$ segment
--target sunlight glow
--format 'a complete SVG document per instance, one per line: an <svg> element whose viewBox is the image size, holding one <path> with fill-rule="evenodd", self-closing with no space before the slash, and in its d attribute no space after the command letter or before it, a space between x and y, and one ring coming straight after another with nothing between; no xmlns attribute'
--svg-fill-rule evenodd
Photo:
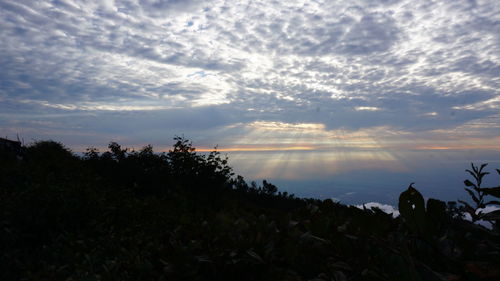
<svg viewBox="0 0 500 281"><path fill-rule="evenodd" d="M377 107L363 106L358 106L360 107L355 107L355 110L358 111L378 111L382 109Z"/></svg>
<svg viewBox="0 0 500 281"><path fill-rule="evenodd" d="M404 164L404 151L422 151L486 149L500 149L500 137L480 138L475 135L478 128L491 127L491 123L497 123L493 120L479 120L466 126L444 131L435 130L430 137L422 138L413 132L399 131L389 127L377 127L355 130L340 129L328 130L324 124L316 123L290 123L274 121L257 121L249 123L238 123L227 126L217 133L221 135L225 134L225 130L231 130L232 138L226 141L226 146L218 148L218 151L228 153L231 163L237 171L245 171L245 175L251 178L266 178L299 179L329 176L339 173L365 170L381 170L395 172L405 172L409 170ZM203 147L197 151L203 152L214 151ZM429 112L428 116L438 116L437 112Z"/></svg>
<svg viewBox="0 0 500 281"><path fill-rule="evenodd" d="M245 171L246 175L252 178L266 178L270 177L288 179L294 179L325 176L347 171L365 169L386 169L394 171L405 169L393 154L374 138L383 134L388 130L384 128L354 131L338 130L327 130L324 124L314 123L294 123L258 121L246 124L233 124L227 129L244 128L244 133L237 139L232 140L230 145L216 150L223 152L230 152L230 162L238 170ZM212 151L213 149L202 148L197 151L204 152Z"/></svg>
<svg viewBox="0 0 500 281"><path fill-rule="evenodd" d="M312 131L324 131L326 127L322 124L310 123L297 123L295 124L280 122L257 121L252 123L248 124L249 127L257 129L268 130L280 131L284 130L287 131L291 130Z"/></svg>

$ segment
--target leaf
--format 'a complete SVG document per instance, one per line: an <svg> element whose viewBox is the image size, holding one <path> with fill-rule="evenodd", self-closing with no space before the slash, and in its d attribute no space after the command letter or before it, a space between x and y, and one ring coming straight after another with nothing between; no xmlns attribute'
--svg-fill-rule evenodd
<svg viewBox="0 0 500 281"><path fill-rule="evenodd" d="M500 274L500 270L498 270L496 266L492 263L476 261L472 261L465 264L465 268L470 272L476 277L475 280L499 280Z"/></svg>
<svg viewBox="0 0 500 281"><path fill-rule="evenodd" d="M476 187L476 185L469 180L465 180L464 183L466 186L472 186Z"/></svg>
<svg viewBox="0 0 500 281"><path fill-rule="evenodd" d="M311 234L310 232L307 232L302 235L301 234L301 239L317 241L323 243L328 244L331 242L327 240Z"/></svg>
<svg viewBox="0 0 500 281"><path fill-rule="evenodd" d="M485 220L500 220L500 210L496 210L491 212L490 212L483 215L481 218Z"/></svg>
<svg viewBox="0 0 500 281"><path fill-rule="evenodd" d="M289 227L293 227L299 224L299 222L292 220L290 220L289 223Z"/></svg>
<svg viewBox="0 0 500 281"><path fill-rule="evenodd" d="M483 204L485 205L500 205L500 201L496 201L494 200L492 201L490 201Z"/></svg>
<svg viewBox="0 0 500 281"><path fill-rule="evenodd" d="M418 263L417 265L417 269L419 278L416 280L435 281L443 281L448 280L445 277L431 269L429 266L424 263Z"/></svg>
<svg viewBox="0 0 500 281"><path fill-rule="evenodd" d="M199 256L195 256L195 257L198 262L202 262L210 263L214 262L207 257L209 256L201 255Z"/></svg>
<svg viewBox="0 0 500 281"><path fill-rule="evenodd" d="M481 173L480 172L479 177L482 181L482 178L486 175L491 174L488 172L483 172L485 173Z"/></svg>
<svg viewBox="0 0 500 281"><path fill-rule="evenodd" d="M486 163L484 164L482 164L479 169L479 171L480 173L483 169L485 167L489 164Z"/></svg>
<svg viewBox="0 0 500 281"><path fill-rule="evenodd" d="M480 172L479 171L477 167L472 163L471 162L471 166L473 170L476 174Z"/></svg>
<svg viewBox="0 0 500 281"><path fill-rule="evenodd" d="M488 195L494 196L495 197L500 198L500 186L496 187L490 188L480 188L479 190L483 192Z"/></svg>
<svg viewBox="0 0 500 281"><path fill-rule="evenodd" d="M335 271L334 274L335 279L334 280L342 281L346 281L348 280L344 273L341 271Z"/></svg>
<svg viewBox="0 0 500 281"><path fill-rule="evenodd" d="M477 205L478 203L479 205L480 201L476 196L470 189L466 188L464 188L469 194Z"/></svg>
<svg viewBox="0 0 500 281"><path fill-rule="evenodd" d="M468 170L464 170L467 172L473 177L475 177L473 178L477 181L480 179L478 178L476 173L467 169Z"/></svg>
<svg viewBox="0 0 500 281"><path fill-rule="evenodd" d="M251 249L250 249L246 251L246 253L259 262L263 264L265 263L263 259L256 253Z"/></svg>

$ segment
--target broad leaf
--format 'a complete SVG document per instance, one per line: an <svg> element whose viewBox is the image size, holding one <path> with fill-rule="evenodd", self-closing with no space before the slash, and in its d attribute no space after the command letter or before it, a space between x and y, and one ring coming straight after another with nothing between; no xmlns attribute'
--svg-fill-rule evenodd
<svg viewBox="0 0 500 281"><path fill-rule="evenodd" d="M485 220L500 220L500 210L496 210L491 212L490 212L483 215L481 218Z"/></svg>
<svg viewBox="0 0 500 281"><path fill-rule="evenodd" d="M500 205L500 201L496 201L494 200L492 201L490 201L483 204L485 205Z"/></svg>
<svg viewBox="0 0 500 281"><path fill-rule="evenodd" d="M472 186L476 187L476 185L469 180L465 180L464 183L466 186Z"/></svg>
<svg viewBox="0 0 500 281"><path fill-rule="evenodd" d="M490 195L495 197L500 198L500 186L496 187L490 188L480 188L480 191L484 192L485 194Z"/></svg>

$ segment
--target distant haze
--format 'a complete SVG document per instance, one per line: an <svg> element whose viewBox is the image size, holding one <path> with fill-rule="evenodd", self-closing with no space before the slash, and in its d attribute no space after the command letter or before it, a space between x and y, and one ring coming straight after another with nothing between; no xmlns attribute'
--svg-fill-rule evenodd
<svg viewBox="0 0 500 281"><path fill-rule="evenodd" d="M329 198L349 204L359 204L373 201L397 206L399 196L412 182L425 198L436 198L448 201L469 200L469 196L465 191L463 182L466 178L474 181L464 169L471 169L471 162L477 165L490 163L484 170L491 173L484 178L483 187L499 186L500 177L495 170L500 168L500 152L484 151L463 151L459 150L451 151L420 151L413 151L396 151L388 152L392 157L383 159L377 158L377 152L373 152L373 158L367 157L371 154L367 151L365 157L357 157L358 152L297 152L229 153L230 163L234 166L237 173L243 173L248 180L254 180L258 182L264 179L268 179L282 190L303 197L311 197L323 199Z"/></svg>

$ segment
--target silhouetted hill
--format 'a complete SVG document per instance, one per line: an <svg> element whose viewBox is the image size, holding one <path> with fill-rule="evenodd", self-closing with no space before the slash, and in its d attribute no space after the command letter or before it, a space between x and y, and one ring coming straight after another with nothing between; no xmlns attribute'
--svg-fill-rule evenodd
<svg viewBox="0 0 500 281"><path fill-rule="evenodd" d="M500 280L500 237L497 230L491 231L462 219L463 212L475 212L488 202L478 201L476 206L464 205L459 208L456 203L431 199L425 202L419 192L411 186L401 194L399 205L401 217L394 218L378 209L364 210L327 200L303 199L281 191L267 180L260 185L245 182L243 177L234 175L225 158L215 151L207 155L198 155L188 140L176 137L176 143L169 153L156 154L150 145L138 151L131 151L111 142L108 151L102 153L90 147L82 158L77 156L55 141L41 141L24 148L22 158L10 149L0 149L0 280L333 280ZM497 189L480 187L481 170L473 165L473 174L480 183L465 182L479 196L494 195ZM498 219L493 213L487 217L480 215L472 219Z"/></svg>

